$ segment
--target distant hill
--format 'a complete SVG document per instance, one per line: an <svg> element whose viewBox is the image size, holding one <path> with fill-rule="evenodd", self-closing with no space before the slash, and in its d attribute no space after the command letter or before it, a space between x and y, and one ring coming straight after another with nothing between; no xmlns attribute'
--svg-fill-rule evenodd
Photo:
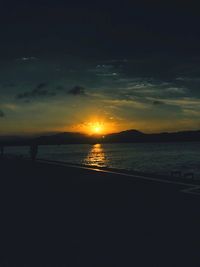
<svg viewBox="0 0 200 267"><path fill-rule="evenodd" d="M147 135L137 130L126 130L128 131L124 131L117 133L109 134L104 137L104 142L134 142L138 141L146 136L148 136Z"/></svg>
<svg viewBox="0 0 200 267"><path fill-rule="evenodd" d="M104 137L100 136L89 136L85 134L79 133L67 132L31 138L29 137L17 137L19 136L8 137L4 136L0 137L0 143L6 145L30 145L30 143L35 142L40 145L67 144L102 143L128 143L139 142L143 143L148 142L189 142L200 141L200 131L185 131L169 133L167 132L164 133L146 134L137 130L127 130L122 132L105 135Z"/></svg>
<svg viewBox="0 0 200 267"><path fill-rule="evenodd" d="M84 143L92 143L93 140L90 137L90 136L80 133L66 132L62 133L61 133L49 136L42 136L35 139L38 143L43 144L74 144L79 143L77 144Z"/></svg>
<svg viewBox="0 0 200 267"><path fill-rule="evenodd" d="M187 131L168 133L164 133L146 134L136 130L127 130L129 131L125 131L118 133L114 134L110 134L105 137L104 142L109 142L113 143L118 142L118 143L129 142L179 142L200 141L200 131Z"/></svg>

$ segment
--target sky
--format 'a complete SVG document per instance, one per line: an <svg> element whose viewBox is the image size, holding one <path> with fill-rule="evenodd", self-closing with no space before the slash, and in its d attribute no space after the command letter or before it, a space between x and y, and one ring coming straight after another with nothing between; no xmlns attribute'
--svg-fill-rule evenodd
<svg viewBox="0 0 200 267"><path fill-rule="evenodd" d="M136 129L145 132L154 132L190 130L200 129L200 26L200 19L197 7L190 1L133 1L63 1L59 0L37 1L1 1L0 12L0 30L1 34L0 51L0 135L35 134L69 131L88 132L92 125L98 124L103 125L103 133L116 132L129 129Z"/></svg>

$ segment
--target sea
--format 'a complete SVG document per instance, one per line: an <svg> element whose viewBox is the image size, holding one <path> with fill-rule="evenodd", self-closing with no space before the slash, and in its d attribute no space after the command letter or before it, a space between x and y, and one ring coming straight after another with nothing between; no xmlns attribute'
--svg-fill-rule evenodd
<svg viewBox="0 0 200 267"><path fill-rule="evenodd" d="M112 168L122 170L135 171L145 173L163 175L169 175L174 171L181 171L182 175L192 172L195 178L200 179L200 142L181 142L179 143L140 143L106 144L77 144L63 145L41 146L38 147L38 158L47 160L60 161L75 164L96 167ZM5 153L9 156L14 156L29 157L29 147L5 147Z"/></svg>

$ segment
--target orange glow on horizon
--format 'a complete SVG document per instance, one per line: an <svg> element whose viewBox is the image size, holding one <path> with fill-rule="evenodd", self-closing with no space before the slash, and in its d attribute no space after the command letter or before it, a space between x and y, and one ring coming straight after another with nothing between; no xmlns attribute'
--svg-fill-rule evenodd
<svg viewBox="0 0 200 267"><path fill-rule="evenodd" d="M112 133L116 131L116 122L110 121L105 119L95 118L89 118L88 121L72 126L71 130L76 132L80 132L84 133L88 135L97 135L102 136L106 134Z"/></svg>

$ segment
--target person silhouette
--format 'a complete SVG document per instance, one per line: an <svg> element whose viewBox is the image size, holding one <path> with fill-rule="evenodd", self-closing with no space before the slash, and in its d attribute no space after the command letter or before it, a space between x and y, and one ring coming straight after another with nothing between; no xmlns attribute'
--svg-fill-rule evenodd
<svg viewBox="0 0 200 267"><path fill-rule="evenodd" d="M36 160L36 158L38 150L38 145L36 144L32 144L30 147L30 152L31 160L34 161Z"/></svg>

